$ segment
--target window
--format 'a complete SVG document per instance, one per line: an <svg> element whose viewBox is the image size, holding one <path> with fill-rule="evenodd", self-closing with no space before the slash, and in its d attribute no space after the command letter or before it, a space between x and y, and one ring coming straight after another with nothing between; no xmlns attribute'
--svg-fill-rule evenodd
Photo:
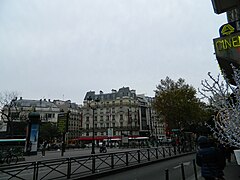
<svg viewBox="0 0 240 180"><path fill-rule="evenodd" d="M120 120L123 120L123 116L124 115L120 114Z"/></svg>
<svg viewBox="0 0 240 180"><path fill-rule="evenodd" d="M120 122L120 127L123 127L123 122Z"/></svg>
<svg viewBox="0 0 240 180"><path fill-rule="evenodd" d="M86 119L87 123L89 120L89 116L87 116Z"/></svg>

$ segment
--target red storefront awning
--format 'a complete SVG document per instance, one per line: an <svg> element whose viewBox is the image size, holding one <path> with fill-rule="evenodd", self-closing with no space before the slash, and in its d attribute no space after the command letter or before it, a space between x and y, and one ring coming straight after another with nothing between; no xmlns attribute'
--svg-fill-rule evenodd
<svg viewBox="0 0 240 180"><path fill-rule="evenodd" d="M98 140L102 141L107 139L112 140L120 140L122 139L121 136L115 136L111 137L105 136L96 136L95 138L94 136L94 140ZM84 136L86 137L80 137L73 140L86 141L92 141L93 139L92 137L88 136ZM134 136L128 136L129 139L137 139L135 140L140 139L144 139L148 137Z"/></svg>

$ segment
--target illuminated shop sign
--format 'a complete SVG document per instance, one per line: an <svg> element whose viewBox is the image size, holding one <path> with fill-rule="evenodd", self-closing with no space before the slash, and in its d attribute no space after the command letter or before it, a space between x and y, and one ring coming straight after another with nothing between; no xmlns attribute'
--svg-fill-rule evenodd
<svg viewBox="0 0 240 180"><path fill-rule="evenodd" d="M240 61L240 32L236 33L235 33L228 36L217 38L212 41L214 41L214 45L216 56L219 57L230 59L236 61Z"/></svg>
<svg viewBox="0 0 240 180"><path fill-rule="evenodd" d="M232 48L236 48L240 46L240 35L238 32L238 35L229 36L222 38L218 38L215 42L215 46L217 51L227 50L228 49Z"/></svg>
<svg viewBox="0 0 240 180"><path fill-rule="evenodd" d="M240 67L240 32L238 32L227 36L214 39L214 45L216 57L221 69L223 70L227 78L232 85L236 85L236 84L232 77L233 72L232 67L232 65L238 68Z"/></svg>

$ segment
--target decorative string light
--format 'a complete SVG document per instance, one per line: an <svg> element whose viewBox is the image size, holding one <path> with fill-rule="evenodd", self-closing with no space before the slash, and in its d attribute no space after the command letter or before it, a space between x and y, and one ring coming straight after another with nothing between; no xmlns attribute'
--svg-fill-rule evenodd
<svg viewBox="0 0 240 180"><path fill-rule="evenodd" d="M215 112L219 112L213 116L214 125L212 126L209 124L205 124L213 133L213 137L217 139L220 143L240 148L240 70L232 66L233 72L233 78L236 84L236 86L231 85L228 81L223 72L223 74L225 81L220 81L220 75L215 79L209 72L208 75L212 81L211 85L206 79L201 83L203 88L199 91L204 98L207 98L211 106Z"/></svg>

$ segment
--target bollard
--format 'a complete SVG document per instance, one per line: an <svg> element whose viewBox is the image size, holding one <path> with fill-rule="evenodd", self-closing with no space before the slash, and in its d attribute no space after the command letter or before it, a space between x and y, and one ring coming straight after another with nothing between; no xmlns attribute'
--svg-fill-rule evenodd
<svg viewBox="0 0 240 180"><path fill-rule="evenodd" d="M185 176L184 167L183 163L181 163L181 167L182 175L182 180L185 180Z"/></svg>
<svg viewBox="0 0 240 180"><path fill-rule="evenodd" d="M34 162L34 166L32 167L34 167L33 176L33 180L37 180L37 174L38 170L37 172L38 162Z"/></svg>
<svg viewBox="0 0 240 180"><path fill-rule="evenodd" d="M156 153L156 158L158 159L159 158L158 155L158 148L155 149Z"/></svg>
<svg viewBox="0 0 240 180"><path fill-rule="evenodd" d="M147 149L148 159L149 162L150 160L150 151L151 150Z"/></svg>
<svg viewBox="0 0 240 180"><path fill-rule="evenodd" d="M92 155L92 172L94 175L95 171L95 155Z"/></svg>
<svg viewBox="0 0 240 180"><path fill-rule="evenodd" d="M114 169L114 154L111 154L111 169Z"/></svg>
<svg viewBox="0 0 240 180"><path fill-rule="evenodd" d="M142 162L141 161L140 150L137 151L138 155L138 163Z"/></svg>
<svg viewBox="0 0 240 180"><path fill-rule="evenodd" d="M165 180L169 180L169 170L167 169L165 169Z"/></svg>
<svg viewBox="0 0 240 180"><path fill-rule="evenodd" d="M198 180L197 173L196 164L195 159L193 159L193 163L194 169L195 180Z"/></svg>
<svg viewBox="0 0 240 180"><path fill-rule="evenodd" d="M39 168L38 170L39 166L39 161L37 161L36 163L35 161L34 168L34 172L35 176L34 174L34 180L37 180L38 178L38 174Z"/></svg>
<svg viewBox="0 0 240 180"><path fill-rule="evenodd" d="M67 158L68 165L67 168L67 179L70 179L71 175L71 158Z"/></svg>
<svg viewBox="0 0 240 180"><path fill-rule="evenodd" d="M162 147L163 154L163 158L165 158L165 148Z"/></svg>
<svg viewBox="0 0 240 180"><path fill-rule="evenodd" d="M176 152L176 146L174 146L174 155L178 154Z"/></svg>

